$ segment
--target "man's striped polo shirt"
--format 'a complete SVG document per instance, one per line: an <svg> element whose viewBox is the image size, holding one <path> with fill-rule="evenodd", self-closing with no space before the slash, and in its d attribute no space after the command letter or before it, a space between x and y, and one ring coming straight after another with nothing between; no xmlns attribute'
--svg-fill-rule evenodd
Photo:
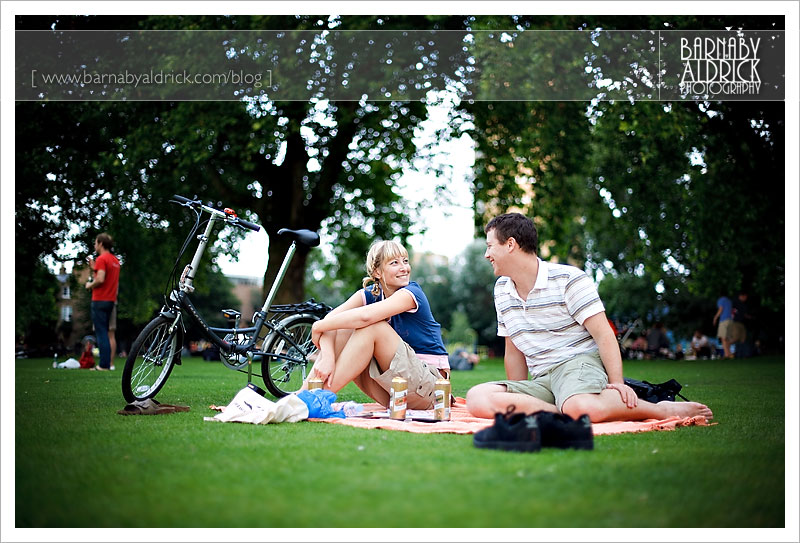
<svg viewBox="0 0 800 543"><path fill-rule="evenodd" d="M535 377L553 365L597 350L595 341L583 325L585 319L603 311L604 307L593 283L586 273L576 267L545 262L539 259L539 268L535 284L525 301L520 297L512 280L508 277L502 276L495 282L494 297L498 323L498 336L509 336L516 347L524 354L530 374Z"/></svg>

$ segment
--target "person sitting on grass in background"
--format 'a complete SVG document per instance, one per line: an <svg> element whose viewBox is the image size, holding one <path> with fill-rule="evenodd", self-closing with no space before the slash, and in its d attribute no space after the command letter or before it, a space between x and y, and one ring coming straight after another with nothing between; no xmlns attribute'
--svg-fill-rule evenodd
<svg viewBox="0 0 800 543"><path fill-rule="evenodd" d="M657 321L647 333L647 341L646 358L659 357L668 357L669 353L669 341L665 332L663 323Z"/></svg>
<svg viewBox="0 0 800 543"><path fill-rule="evenodd" d="M449 376L448 355L441 337L441 327L432 315L429 302L418 283L410 281L411 268L406 249L395 241L378 241L371 246L366 259L367 276L363 282L363 288L312 326L312 341L320 349L308 378L315 377L323 380L323 388L337 392L352 381L368 396L382 405L388 407L392 379L397 376L407 379L408 389L407 404L410 409L429 409L433 408L435 380ZM306 380L301 389L308 389Z"/></svg>
<svg viewBox="0 0 800 543"><path fill-rule="evenodd" d="M80 365L81 369L90 369L95 366L95 362L93 353L94 343L94 338L90 336L84 337L84 349L79 360Z"/></svg>
<svg viewBox="0 0 800 543"><path fill-rule="evenodd" d="M704 335L699 329L695 331L690 343L691 347L691 353L695 358L699 358L703 357L708 358L711 356L711 346L708 337Z"/></svg>
<svg viewBox="0 0 800 543"><path fill-rule="evenodd" d="M498 277L494 290L499 336L505 337L505 367L508 380L479 384L467 392L467 408L473 416L488 418L511 411L530 413L541 411L563 413L575 419L586 413L592 422L655 419L702 416L709 420L714 416L708 407L700 403L663 401L655 404L640 400L632 389L623 383L623 369L619 346L608 324L604 308L593 282L581 269L543 261L537 257L538 234L532 221L521 214L513 213L495 217L486 226L487 249L485 255Z"/></svg>
<svg viewBox="0 0 800 543"><path fill-rule="evenodd" d="M647 332L643 330L637 339L632 343L629 350L635 352L640 359L643 358L644 354L647 349Z"/></svg>
<svg viewBox="0 0 800 543"><path fill-rule="evenodd" d="M475 365L480 362L479 355L476 353L469 353L463 348L457 348L449 357L449 361L450 369L456 371L464 371L473 370Z"/></svg>

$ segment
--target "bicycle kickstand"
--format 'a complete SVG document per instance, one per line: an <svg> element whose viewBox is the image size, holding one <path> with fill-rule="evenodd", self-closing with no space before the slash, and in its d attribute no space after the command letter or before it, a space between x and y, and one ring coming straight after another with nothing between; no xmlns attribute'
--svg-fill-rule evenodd
<svg viewBox="0 0 800 543"><path fill-rule="evenodd" d="M253 353L248 351L247 355L248 363L248 383L249 385L252 381L252 369Z"/></svg>

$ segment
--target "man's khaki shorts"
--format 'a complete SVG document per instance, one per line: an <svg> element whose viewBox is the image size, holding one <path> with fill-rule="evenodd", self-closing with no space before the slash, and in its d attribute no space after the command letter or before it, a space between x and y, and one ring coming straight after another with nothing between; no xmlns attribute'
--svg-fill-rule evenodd
<svg viewBox="0 0 800 543"><path fill-rule="evenodd" d="M729 319L724 321L719 322L717 332L717 338L728 340L729 332L731 321L733 320Z"/></svg>
<svg viewBox="0 0 800 543"><path fill-rule="evenodd" d="M429 366L418 358L413 350L408 344L401 340L388 370L383 373L374 357L369 364L369 376L382 388L390 393L394 376L406 379L408 387L407 402L408 407L412 409L425 410L433 408L435 381L441 377L438 370Z"/></svg>
<svg viewBox="0 0 800 543"><path fill-rule="evenodd" d="M544 373L530 380L516 381L512 380L496 381L491 383L505 385L508 392L529 395L556 406L561 410L564 403L569 397L579 394L597 394L603 391L608 383L608 376L600 358L598 352L585 354L555 365Z"/></svg>
<svg viewBox="0 0 800 543"><path fill-rule="evenodd" d="M728 332L728 338L731 343L736 343L745 342L747 337L747 333L745 325L741 322L732 321L729 327Z"/></svg>

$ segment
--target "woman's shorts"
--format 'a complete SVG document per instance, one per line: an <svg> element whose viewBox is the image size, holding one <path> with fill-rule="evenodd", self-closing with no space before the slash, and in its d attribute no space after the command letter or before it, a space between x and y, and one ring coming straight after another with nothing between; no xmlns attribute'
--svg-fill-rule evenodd
<svg viewBox="0 0 800 543"><path fill-rule="evenodd" d="M556 406L560 411L564 403L569 397L579 394L598 394L603 391L608 383L608 376L600 358L599 353L594 353L582 355L555 365L544 373L530 380L516 381L512 380L496 381L491 383L505 385L508 392L529 395Z"/></svg>
<svg viewBox="0 0 800 543"><path fill-rule="evenodd" d="M425 410L433 408L435 381L441 377L438 370L419 360L414 351L408 344L401 340L388 370L382 373L380 368L375 358L371 360L369 367L369 376L383 389L391 394L392 380L395 376L406 379L408 387L407 404L409 408L414 409Z"/></svg>

